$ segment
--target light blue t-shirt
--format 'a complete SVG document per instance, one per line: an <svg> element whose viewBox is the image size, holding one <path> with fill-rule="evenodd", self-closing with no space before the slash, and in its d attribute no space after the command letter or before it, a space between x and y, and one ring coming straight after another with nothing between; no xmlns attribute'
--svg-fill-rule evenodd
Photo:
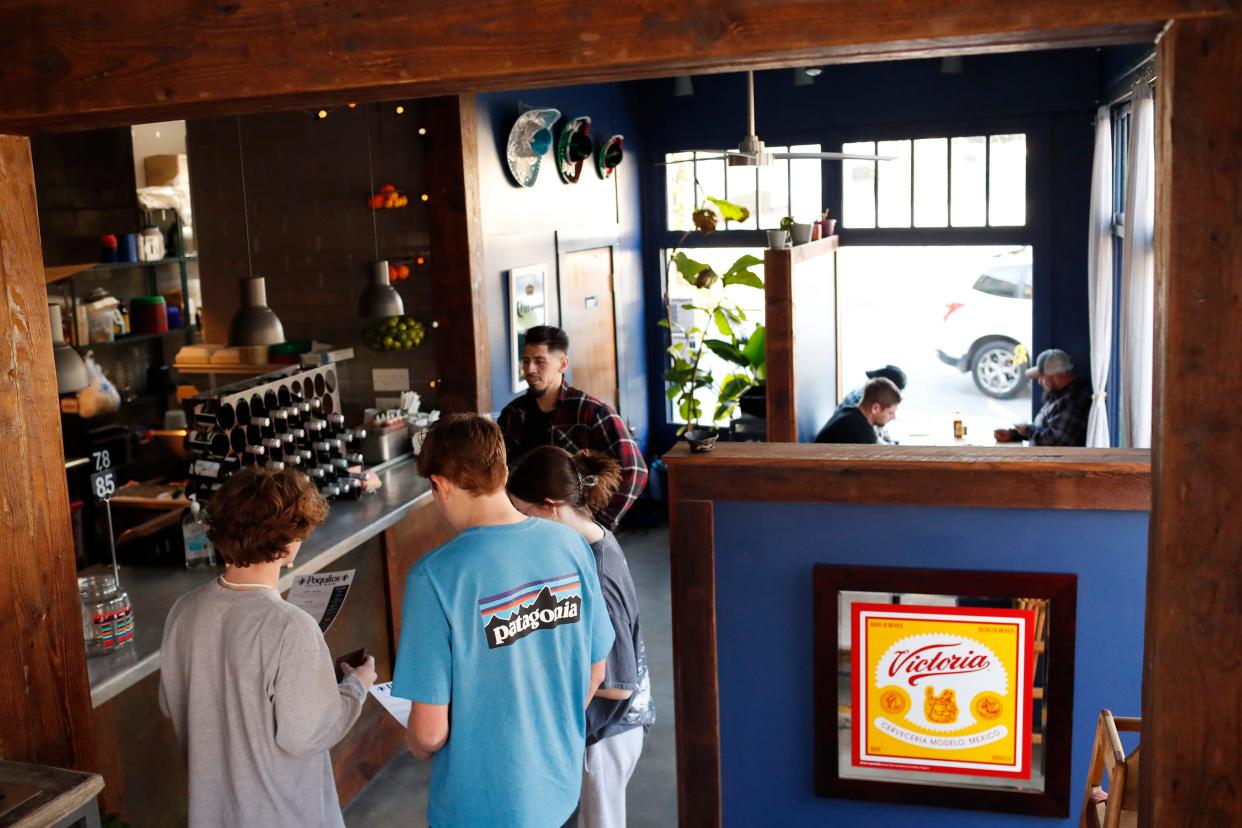
<svg viewBox="0 0 1242 828"><path fill-rule="evenodd" d="M585 711L591 664L606 658L615 635L600 590L592 550L576 532L559 523L531 518L519 524L470 528L424 557L408 574L392 694L425 704L451 704L449 739L434 758L428 814L432 828L466 826L547 828L564 824L576 806L580 795L585 739Z"/></svg>

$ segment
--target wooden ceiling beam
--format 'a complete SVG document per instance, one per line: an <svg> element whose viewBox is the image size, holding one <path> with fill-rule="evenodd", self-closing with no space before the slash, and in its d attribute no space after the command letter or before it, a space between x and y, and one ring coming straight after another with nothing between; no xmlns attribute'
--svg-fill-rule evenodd
<svg viewBox="0 0 1242 828"><path fill-rule="evenodd" d="M0 134L100 127L215 114L318 105L348 99L373 100L756 68L1107 44L1152 38L1169 21L1231 12L1232 0L1049 0L1017 6L1010 0L961 0L931 8L922 0L690 0L680 3L584 4L567 0L482 0L469 4L435 0L376 0L363 4L324 0L173 0L161 3L135 3L130 0L0 0L6 25L0 31Z"/></svg>

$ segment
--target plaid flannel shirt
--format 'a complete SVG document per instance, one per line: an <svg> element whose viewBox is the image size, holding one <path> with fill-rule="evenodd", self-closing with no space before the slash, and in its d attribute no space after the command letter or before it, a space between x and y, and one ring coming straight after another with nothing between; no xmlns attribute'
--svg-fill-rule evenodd
<svg viewBox="0 0 1242 828"><path fill-rule="evenodd" d="M1046 394L1042 405L1034 421L1029 427L1029 439L1033 446L1085 446L1089 415L1092 399L1090 387L1085 379L1078 378L1064 388Z"/></svg>
<svg viewBox="0 0 1242 828"><path fill-rule="evenodd" d="M619 488L607 506L595 516L608 529L615 529L621 518L641 493L647 481L648 470L640 451L627 426L617 413L606 404L562 382L557 405L552 414L550 443L573 453L582 450L593 450L610 454L620 463L622 478ZM497 422L504 434L510 465L535 446L521 445L521 439L527 413L528 395L523 395L510 402L501 412Z"/></svg>

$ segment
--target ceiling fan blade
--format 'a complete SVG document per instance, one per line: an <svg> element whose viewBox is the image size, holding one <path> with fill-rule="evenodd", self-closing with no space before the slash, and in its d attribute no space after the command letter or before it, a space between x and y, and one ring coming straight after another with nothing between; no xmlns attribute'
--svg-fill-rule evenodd
<svg viewBox="0 0 1242 828"><path fill-rule="evenodd" d="M803 159L885 161L896 160L896 156L886 156L866 154L830 152L783 152L781 153L774 153L772 157L778 159Z"/></svg>
<svg viewBox="0 0 1242 828"><path fill-rule="evenodd" d="M726 159L728 155L719 154L708 157L688 158L670 161L655 162L654 166L664 166L677 164L688 163L695 161L713 161ZM724 150L712 150L708 152L724 153Z"/></svg>

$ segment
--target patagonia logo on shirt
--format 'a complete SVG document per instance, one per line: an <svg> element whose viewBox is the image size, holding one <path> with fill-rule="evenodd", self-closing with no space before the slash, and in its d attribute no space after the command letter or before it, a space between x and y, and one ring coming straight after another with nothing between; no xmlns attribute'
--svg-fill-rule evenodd
<svg viewBox="0 0 1242 828"><path fill-rule="evenodd" d="M581 584L577 572L530 582L479 601L480 613L489 649L508 646L538 630L551 629L562 624L577 623L581 614Z"/></svg>

